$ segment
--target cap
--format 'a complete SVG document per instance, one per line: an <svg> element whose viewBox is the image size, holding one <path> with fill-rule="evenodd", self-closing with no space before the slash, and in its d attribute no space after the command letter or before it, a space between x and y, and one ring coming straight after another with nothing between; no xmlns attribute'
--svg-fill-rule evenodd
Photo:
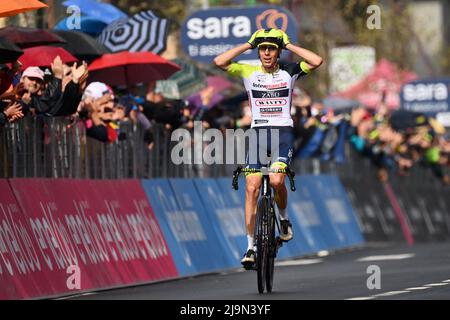
<svg viewBox="0 0 450 320"><path fill-rule="evenodd" d="M39 67L35 67L34 66L26 68L22 74L21 79L24 77L31 77L38 78L42 80L44 80L44 73Z"/></svg>
<svg viewBox="0 0 450 320"><path fill-rule="evenodd" d="M87 98L99 99L100 98L105 94L107 93L114 94L111 88L104 83L100 82L91 82L86 88L83 94L82 99L83 100Z"/></svg>

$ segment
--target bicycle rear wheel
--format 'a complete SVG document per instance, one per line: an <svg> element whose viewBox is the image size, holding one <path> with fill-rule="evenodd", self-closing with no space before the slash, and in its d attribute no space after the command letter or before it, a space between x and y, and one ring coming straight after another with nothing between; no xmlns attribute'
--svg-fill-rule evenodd
<svg viewBox="0 0 450 320"><path fill-rule="evenodd" d="M263 293L265 288L266 280L267 265L269 250L268 235L269 231L268 227L269 213L269 200L262 196L258 202L256 217L256 229L255 227L256 235L257 251L256 256L257 278L258 289L259 293Z"/></svg>
<svg viewBox="0 0 450 320"><path fill-rule="evenodd" d="M266 288L267 292L272 292L274 272L274 265L276 254L277 249L277 245L275 235L275 214L274 210L273 205L270 205L268 213L268 222L267 226L268 234L268 240L267 259L266 268L267 268L265 276L266 278Z"/></svg>

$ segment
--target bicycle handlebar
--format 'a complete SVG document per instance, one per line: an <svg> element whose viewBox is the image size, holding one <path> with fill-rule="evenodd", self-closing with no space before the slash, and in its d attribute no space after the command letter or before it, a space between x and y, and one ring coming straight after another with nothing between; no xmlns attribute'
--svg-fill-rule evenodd
<svg viewBox="0 0 450 320"><path fill-rule="evenodd" d="M273 173L284 173L288 176L290 184L290 187L291 191L296 191L294 176L295 178L295 172L291 170L288 166L286 168L282 169L262 168L264 169L248 168L243 168L239 165L236 170L234 170L233 174L233 178L232 185L233 189L238 190L238 180L240 173L244 172L245 173L256 173L260 172L264 174Z"/></svg>

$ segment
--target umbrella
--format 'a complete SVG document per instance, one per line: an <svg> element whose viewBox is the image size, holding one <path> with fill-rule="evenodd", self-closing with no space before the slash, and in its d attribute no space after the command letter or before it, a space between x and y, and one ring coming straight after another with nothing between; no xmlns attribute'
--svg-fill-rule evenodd
<svg viewBox="0 0 450 320"><path fill-rule="evenodd" d="M393 129L397 131L402 131L414 128L417 126L427 125L427 120L426 116L422 113L415 112L404 110L395 110L391 115L390 119L390 123Z"/></svg>
<svg viewBox="0 0 450 320"><path fill-rule="evenodd" d="M121 19L106 27L99 36L99 41L102 43L113 52L128 51L132 52L149 51L158 54L165 51L168 31L168 20L160 18L154 14L151 10L139 12L128 19Z"/></svg>
<svg viewBox="0 0 450 320"><path fill-rule="evenodd" d="M325 98L323 102L325 108L332 108L335 114L343 113L351 111L351 109L356 108L361 104L358 101L350 99L333 96L328 96L330 97Z"/></svg>
<svg viewBox="0 0 450 320"><path fill-rule="evenodd" d="M112 4L106 3L98 2L94 0L68 0L63 2L63 5L67 7L70 6L76 6L80 8L81 13L86 16L91 17L104 22L108 24L115 20L122 18L126 18L127 16L126 14Z"/></svg>
<svg viewBox="0 0 450 320"><path fill-rule="evenodd" d="M80 16L80 23L79 28L75 31L80 31L84 33L88 34L93 37L97 37L108 24L105 22L96 18L85 16ZM68 22L68 18L64 18L55 25L54 30L73 30Z"/></svg>
<svg viewBox="0 0 450 320"><path fill-rule="evenodd" d="M3 38L0 38L0 63L3 63L12 62L16 60L23 54L23 52L20 48Z"/></svg>
<svg viewBox="0 0 450 320"><path fill-rule="evenodd" d="M91 63L89 67L90 74L89 81L99 81L104 82L110 85L125 85L129 86L134 84L168 78L172 74L180 70L179 66L157 55L147 52L129 52L125 51L120 53L106 54Z"/></svg>
<svg viewBox="0 0 450 320"><path fill-rule="evenodd" d="M160 91L165 98L172 99L182 99L186 98L199 91L207 86L206 77L194 63L189 63L184 61L180 59L174 59L173 62L181 66L181 70L166 80L162 81L157 81L156 85L156 89Z"/></svg>
<svg viewBox="0 0 450 320"><path fill-rule="evenodd" d="M210 108L216 105L222 101L226 97L222 94L224 90L226 90L232 87L232 83L226 79L220 76L207 76L207 86L204 90L212 90L212 96L207 106L206 107ZM198 92L188 98L190 104L196 107L200 107L202 104L201 94L202 93Z"/></svg>
<svg viewBox="0 0 450 320"><path fill-rule="evenodd" d="M4 37L9 41L15 44L21 48L25 48L44 45L55 43L64 43L65 40L47 30L34 28L30 28L14 26L9 26L0 29L0 37Z"/></svg>
<svg viewBox="0 0 450 320"><path fill-rule="evenodd" d="M47 5L39 1L35 0L2 0L0 3L0 17L4 17L16 15L20 13L32 10L49 7Z"/></svg>
<svg viewBox="0 0 450 320"><path fill-rule="evenodd" d="M19 59L22 64L22 70L23 70L30 66L46 67L50 67L53 61L56 56L60 56L62 62L66 64L77 61L77 59L67 51L64 49L59 47L43 46L36 46L38 47L28 48L24 50L24 54Z"/></svg>
<svg viewBox="0 0 450 320"><path fill-rule="evenodd" d="M104 54L109 52L103 45L90 36L84 33L76 31L70 31L56 30L53 32L68 42L61 44L56 44L52 46L62 47L80 60L92 61L98 58Z"/></svg>
<svg viewBox="0 0 450 320"><path fill-rule="evenodd" d="M223 77L219 76L208 76L207 79L208 86L212 86L213 87L217 90L220 91L225 90L231 88L233 84L230 81Z"/></svg>
<svg viewBox="0 0 450 320"><path fill-rule="evenodd" d="M209 109L213 107L222 101L223 101L224 97L221 93L214 92L212 97L209 102L205 107ZM188 97L190 98L186 99L188 100L189 104L195 107L194 109L201 107L203 103L201 97L200 93Z"/></svg>

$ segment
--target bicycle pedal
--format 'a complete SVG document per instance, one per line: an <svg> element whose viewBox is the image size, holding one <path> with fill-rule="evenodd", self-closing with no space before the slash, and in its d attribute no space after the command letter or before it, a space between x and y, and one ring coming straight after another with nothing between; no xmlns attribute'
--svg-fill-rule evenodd
<svg viewBox="0 0 450 320"><path fill-rule="evenodd" d="M243 268L246 270L256 270L256 263L242 263Z"/></svg>

